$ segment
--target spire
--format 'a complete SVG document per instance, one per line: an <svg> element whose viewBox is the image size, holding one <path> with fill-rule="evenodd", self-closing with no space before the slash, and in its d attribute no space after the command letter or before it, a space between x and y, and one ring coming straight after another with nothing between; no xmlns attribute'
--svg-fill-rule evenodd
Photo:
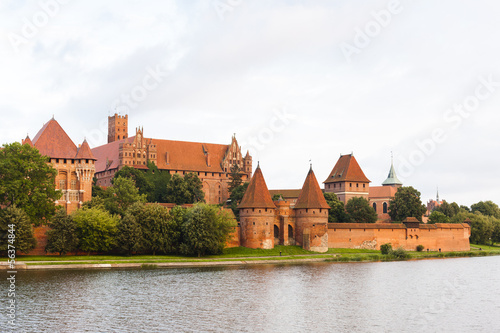
<svg viewBox="0 0 500 333"><path fill-rule="evenodd" d="M259 165L257 168L239 205L238 208L277 208L273 202L265 181L261 170Z"/></svg>
<svg viewBox="0 0 500 333"><path fill-rule="evenodd" d="M32 147L33 147L33 144L30 138L29 137L28 133L26 137L23 141L22 139L22 144L27 144Z"/></svg>
<svg viewBox="0 0 500 333"><path fill-rule="evenodd" d="M393 155L391 150L391 165L389 173L387 179L381 184L384 186L391 186L402 185L403 183L397 178L395 170L393 164Z"/></svg>
<svg viewBox="0 0 500 333"><path fill-rule="evenodd" d="M75 157L75 159L89 159L96 160L96 159L93 155L89 146L85 138L84 140L80 147L78 148L77 153Z"/></svg>
<svg viewBox="0 0 500 333"><path fill-rule="evenodd" d="M307 208L316 209L329 209L330 207L327 203L321 190L312 168L312 164L309 171L297 201L294 208L297 209Z"/></svg>
<svg viewBox="0 0 500 333"><path fill-rule="evenodd" d="M436 200L439 205L440 200L439 199L439 190L437 186L437 191Z"/></svg>

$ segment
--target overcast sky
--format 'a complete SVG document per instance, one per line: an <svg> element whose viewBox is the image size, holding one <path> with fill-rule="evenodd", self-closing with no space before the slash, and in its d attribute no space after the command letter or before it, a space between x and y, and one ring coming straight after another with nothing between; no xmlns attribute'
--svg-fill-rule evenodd
<svg viewBox="0 0 500 333"><path fill-rule="evenodd" d="M106 143L107 116L116 112L129 115L129 135L134 135L136 126L144 126L145 137L229 144L234 132L244 152L251 150L255 168L259 160L269 188L301 188L311 159L318 181L324 181L341 154L353 153L373 186L379 186L387 176L393 151L396 171L403 182L421 191L423 202L434 197L439 186L440 198L468 205L485 199L500 203L499 143L500 105L500 44L498 40L500 3L496 1L299 1L208 0L204 1L123 1L44 0L36 1L2 0L0 4L0 143L19 141L28 134L33 138L41 127L54 116L77 145L86 137L92 147Z"/></svg>

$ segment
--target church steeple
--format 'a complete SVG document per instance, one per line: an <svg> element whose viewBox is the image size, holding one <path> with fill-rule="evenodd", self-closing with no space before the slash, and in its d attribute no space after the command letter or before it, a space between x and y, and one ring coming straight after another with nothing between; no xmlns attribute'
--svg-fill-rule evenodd
<svg viewBox="0 0 500 333"><path fill-rule="evenodd" d="M387 179L381 184L384 186L393 186L397 187L402 186L403 183L397 178L395 170L393 165L393 161L392 152L391 153L391 165L389 173Z"/></svg>

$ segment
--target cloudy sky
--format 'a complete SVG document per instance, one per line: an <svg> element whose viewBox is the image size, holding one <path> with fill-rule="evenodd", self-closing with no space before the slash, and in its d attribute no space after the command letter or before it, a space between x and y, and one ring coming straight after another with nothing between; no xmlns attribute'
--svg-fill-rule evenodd
<svg viewBox="0 0 500 333"><path fill-rule="evenodd" d="M1 0L0 5L0 143L18 141L28 134L32 138L53 115L77 144L87 138L92 148L106 142L107 116L116 112L129 115L129 134L133 135L137 126L143 126L146 137L229 144L234 132L244 151L250 150L256 165L259 160L269 188L299 188L303 184L311 159L318 181L325 180L340 155L352 152L375 187L387 177L393 151L396 170L403 183L421 190L423 202L435 197L438 186L441 198L467 205L483 200L492 200L500 204L499 142L500 106L500 45L498 41L500 4L495 1L302 1L298 0L266 1L235 0L165 1Z"/></svg>

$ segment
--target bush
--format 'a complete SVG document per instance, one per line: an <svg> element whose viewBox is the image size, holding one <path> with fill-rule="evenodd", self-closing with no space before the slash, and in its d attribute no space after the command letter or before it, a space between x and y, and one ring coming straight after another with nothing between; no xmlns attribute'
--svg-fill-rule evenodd
<svg viewBox="0 0 500 333"><path fill-rule="evenodd" d="M409 257L409 256L405 250L401 247L400 247L395 250L391 250L389 254L393 257L397 259L405 259Z"/></svg>
<svg viewBox="0 0 500 333"><path fill-rule="evenodd" d="M392 250L392 245L389 243L385 243L387 244L383 244L380 246L381 254L385 255L389 254Z"/></svg>
<svg viewBox="0 0 500 333"><path fill-rule="evenodd" d="M418 245L416 248L416 249L418 252L422 252L424 250L424 246L422 245Z"/></svg>

